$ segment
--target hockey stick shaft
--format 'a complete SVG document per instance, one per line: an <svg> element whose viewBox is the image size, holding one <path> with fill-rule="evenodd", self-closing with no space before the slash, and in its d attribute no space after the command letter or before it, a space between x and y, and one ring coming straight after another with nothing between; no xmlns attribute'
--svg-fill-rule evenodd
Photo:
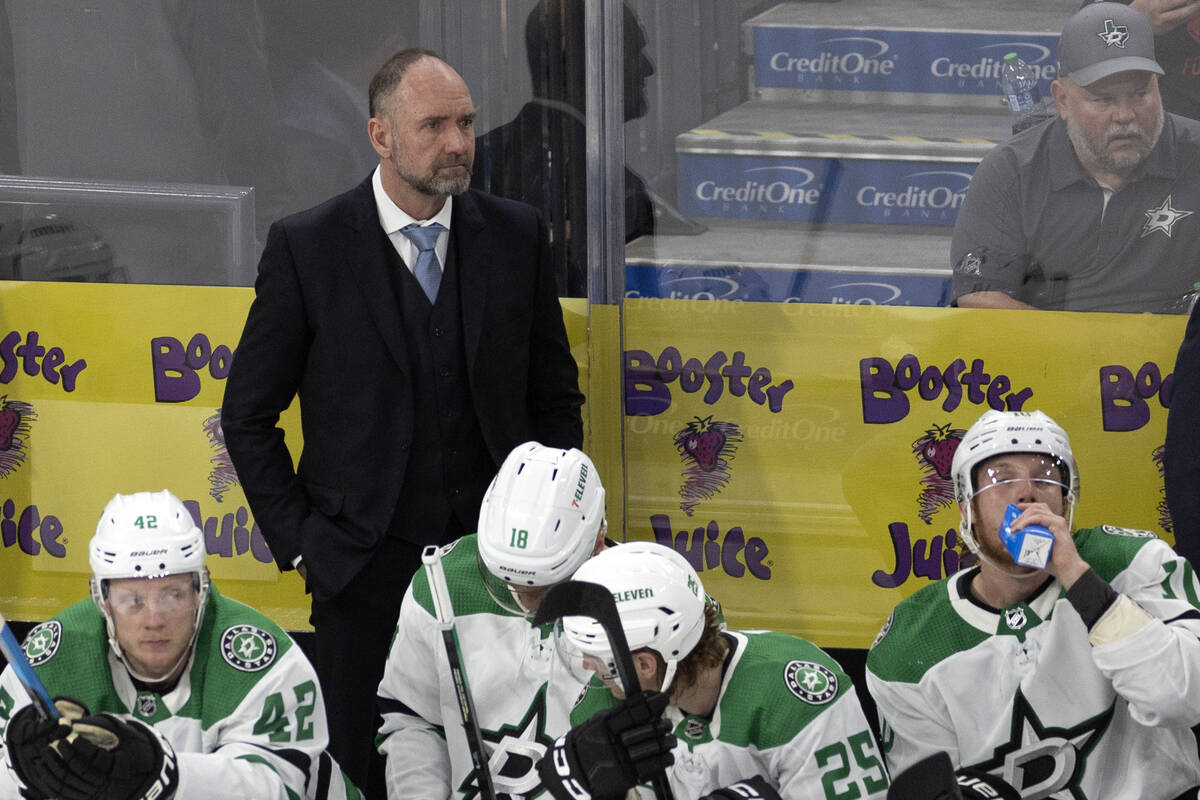
<svg viewBox="0 0 1200 800"><path fill-rule="evenodd" d="M59 719L61 715L51 699L50 695L30 664L23 650L18 643L10 625L1 613L0 616L0 649L15 675L25 688L33 704L37 709L40 717L44 719Z"/></svg>
<svg viewBox="0 0 1200 800"><path fill-rule="evenodd" d="M552 586L542 599L534 619L534 624L542 624L567 616L585 616L596 620L605 632L621 683L626 697L632 697L642 691L637 676L633 660L615 602L609 590L598 584L574 580ZM657 800L675 800L665 770L651 779Z"/></svg>
<svg viewBox="0 0 1200 800"><path fill-rule="evenodd" d="M478 787L483 800L495 800L496 796L490 771L489 762L470 689L457 633L452 603L441 560L441 549L436 546L427 546L422 554L422 561L425 567L434 606L435 614L448 660L460 718L477 778Z"/></svg>

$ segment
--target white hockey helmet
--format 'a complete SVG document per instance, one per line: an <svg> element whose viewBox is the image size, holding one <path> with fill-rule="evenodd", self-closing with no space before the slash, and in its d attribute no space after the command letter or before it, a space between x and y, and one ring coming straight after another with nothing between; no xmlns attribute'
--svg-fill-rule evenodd
<svg viewBox="0 0 1200 800"><path fill-rule="evenodd" d="M636 541L606 549L585 563L575 574L574 580L601 584L613 594L630 651L647 648L657 652L667 665L661 690L666 691L669 687L678 663L696 647L705 631L707 598L701 581L689 562L672 548L654 542ZM606 634L596 620L580 616L567 616L562 619L562 636L579 651L606 664L610 676L616 674L615 663Z"/></svg>
<svg viewBox="0 0 1200 800"><path fill-rule="evenodd" d="M1079 478L1068 435L1056 422L1040 410L1029 412L1000 411L992 409L986 412L968 429L953 456L951 470L954 482L956 498L966 508L960 527L962 538L973 552L979 553L979 547L972 528L971 501L978 491L975 472L977 466L993 456L1009 453L1035 453L1049 456L1057 461L1064 486L1064 507L1069 524L1073 517L1073 508L1079 497Z"/></svg>
<svg viewBox="0 0 1200 800"><path fill-rule="evenodd" d="M189 511L175 495L165 489L159 492L141 492L127 495L117 494L106 505L89 546L89 561L92 571L90 584L93 601L105 616L110 643L118 657L124 659L107 602L107 580L125 578L154 578L192 572L199 599L194 621L193 641L199 630L210 585L209 573L205 565L205 535L196 525ZM190 646L184 653L185 659L190 653Z"/></svg>
<svg viewBox="0 0 1200 800"><path fill-rule="evenodd" d="M481 575L496 601L520 614L526 612L509 591L517 587L546 587L568 579L593 554L597 537L604 521L605 492L593 462L578 449L564 450L529 441L513 449L488 488L481 503L477 536Z"/></svg>

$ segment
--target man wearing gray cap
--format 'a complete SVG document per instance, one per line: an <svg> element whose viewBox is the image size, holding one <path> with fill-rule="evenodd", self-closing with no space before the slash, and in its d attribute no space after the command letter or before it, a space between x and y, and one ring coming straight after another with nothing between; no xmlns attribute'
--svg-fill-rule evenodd
<svg viewBox="0 0 1200 800"><path fill-rule="evenodd" d="M955 227L952 245L954 303L962 307L1037 308L1057 310L1186 313L1200 270L1200 135L1200 123L1164 112L1157 84L1163 70L1155 59L1152 26L1140 12L1121 3L1103 2L1085 6L1066 22L1059 43L1059 77L1051 86L1060 116L1022 132L986 155L975 173Z"/></svg>

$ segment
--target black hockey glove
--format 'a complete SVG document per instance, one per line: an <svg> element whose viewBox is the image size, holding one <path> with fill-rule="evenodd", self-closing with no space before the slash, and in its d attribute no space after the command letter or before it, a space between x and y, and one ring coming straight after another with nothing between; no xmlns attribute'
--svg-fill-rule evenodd
<svg viewBox="0 0 1200 800"><path fill-rule="evenodd" d="M981 800L985 798L1007 800L1020 800L1020 794L1001 778L982 771L966 768L955 770L949 757L945 752L938 752L919 761L894 777L887 795L888 800Z"/></svg>
<svg viewBox="0 0 1200 800"><path fill-rule="evenodd" d="M661 716L668 703L667 695L659 692L642 692L596 714L559 738L539 763L538 769L543 785L556 800L620 800L630 788L659 774L674 762L672 750L676 742L669 722Z"/></svg>
<svg viewBox="0 0 1200 800"><path fill-rule="evenodd" d="M56 744L65 767L56 797L65 800L168 800L174 796L179 780L177 761L171 745L154 729L138 721L121 719L109 714L82 717L71 725L76 735Z"/></svg>
<svg viewBox="0 0 1200 800"><path fill-rule="evenodd" d="M717 790L699 799L701 800L782 800L781 796L760 774Z"/></svg>
<svg viewBox="0 0 1200 800"><path fill-rule="evenodd" d="M956 780L960 793L960 797L964 800L1020 800L1020 795L1017 790L1001 778L983 771L969 768L959 768L955 774Z"/></svg>
<svg viewBox="0 0 1200 800"><path fill-rule="evenodd" d="M88 714L86 706L78 700L66 697L57 697L53 700L63 718L56 720L43 719L34 705L23 706L11 719L5 733L5 760L17 779L23 796L30 799L52 797L60 785L58 777L63 767L62 761L56 749L57 745L71 733L71 721Z"/></svg>

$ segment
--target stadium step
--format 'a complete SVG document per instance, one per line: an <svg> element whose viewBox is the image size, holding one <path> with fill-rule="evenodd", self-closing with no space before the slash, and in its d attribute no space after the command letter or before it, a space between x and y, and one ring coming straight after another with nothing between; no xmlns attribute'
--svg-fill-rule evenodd
<svg viewBox="0 0 1200 800"><path fill-rule="evenodd" d="M781 3L743 23L743 43L749 63L749 101L676 137L679 210L710 227L700 237L664 236L642 238L627 247L627 295L640 296L945 305L949 297L949 237L976 163L1010 132L1010 118L996 87L1003 54L1014 51L1040 72L1045 97L1056 72L1057 30L1079 4L1077 0L1009 0L989 4L944 0L905 2L841 0Z"/></svg>

